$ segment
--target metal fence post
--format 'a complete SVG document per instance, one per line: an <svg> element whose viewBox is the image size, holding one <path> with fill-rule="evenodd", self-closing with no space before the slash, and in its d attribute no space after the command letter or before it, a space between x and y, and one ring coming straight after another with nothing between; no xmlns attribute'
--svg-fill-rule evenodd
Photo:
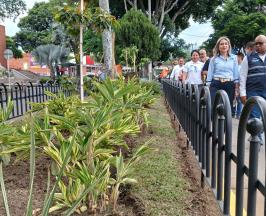
<svg viewBox="0 0 266 216"><path fill-rule="evenodd" d="M264 197L264 215L266 216L266 201L265 196L266 192L265 181L264 184L258 179L258 154L260 143L258 136L263 128L266 137L266 100L260 97L251 97L244 106L240 119L238 128L237 147L237 156L232 151L232 116L230 103L226 92L221 90L216 93L215 99L212 108L210 98L209 89L205 86L199 95L198 90L196 86L189 87L189 85L179 84L169 81L164 81L163 88L165 93L166 99L174 112L176 116L191 142L192 146L199 158L198 159L202 166L202 177L204 177L204 169L206 169L205 177L208 179L210 176L211 186L218 200L224 215L230 215L230 204L231 174L231 162L234 161L237 165L236 190L236 216L243 216L243 191L244 175L248 175L248 196L247 200L248 204L247 213L252 216L256 214L256 195L258 189ZM248 132L251 133L249 161L249 168L244 164L245 158L245 130L246 126ZM248 121L248 117L252 109L256 104L259 108L262 121L258 119L252 119ZM210 141L212 138L212 152L210 148Z"/></svg>
<svg viewBox="0 0 266 216"><path fill-rule="evenodd" d="M248 215L256 215L256 195L257 189L256 185L258 176L258 154L261 140L259 139L259 135L261 134L263 127L262 121L259 119L255 118L248 120L247 126L247 130L251 135L250 144L249 165L250 173L249 171L248 186L248 202L247 211Z"/></svg>

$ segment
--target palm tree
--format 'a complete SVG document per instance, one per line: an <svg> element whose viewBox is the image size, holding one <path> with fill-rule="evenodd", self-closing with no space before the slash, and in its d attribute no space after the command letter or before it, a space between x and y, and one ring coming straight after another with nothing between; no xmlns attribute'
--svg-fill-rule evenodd
<svg viewBox="0 0 266 216"><path fill-rule="evenodd" d="M53 80L55 79L57 75L56 70L56 66L59 64L65 63L67 61L70 51L70 49L62 46L57 46L53 44L47 44L49 45L44 45L38 46L33 52L32 50L32 54L37 62L41 65L46 65L49 67L50 71L50 75Z"/></svg>

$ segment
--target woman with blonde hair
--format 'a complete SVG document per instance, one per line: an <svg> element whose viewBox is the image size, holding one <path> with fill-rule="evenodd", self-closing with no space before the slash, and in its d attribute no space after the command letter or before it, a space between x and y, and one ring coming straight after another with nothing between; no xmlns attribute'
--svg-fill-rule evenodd
<svg viewBox="0 0 266 216"><path fill-rule="evenodd" d="M210 87L210 91L212 100L212 104L214 101L215 95L218 90L225 90L228 95L230 102L232 108L234 98L239 90L239 76L238 65L236 56L231 53L231 44L229 38L223 36L218 39L216 44L213 50L213 55L214 55L210 61L207 77L207 83Z"/></svg>

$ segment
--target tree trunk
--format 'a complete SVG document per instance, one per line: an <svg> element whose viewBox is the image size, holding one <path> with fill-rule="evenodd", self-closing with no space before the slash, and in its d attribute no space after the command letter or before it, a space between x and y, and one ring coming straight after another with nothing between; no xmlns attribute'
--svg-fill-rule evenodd
<svg viewBox="0 0 266 216"><path fill-rule="evenodd" d="M113 67L112 62L113 62L112 59L113 54L112 53L112 31L110 26L108 30L104 30L102 34L103 48L104 60L104 64L109 75L111 75L112 67ZM108 13L110 12L109 7L109 0L99 0L99 7L108 12Z"/></svg>
<svg viewBox="0 0 266 216"><path fill-rule="evenodd" d="M134 0L134 7L137 11L137 0Z"/></svg>
<svg viewBox="0 0 266 216"><path fill-rule="evenodd" d="M56 76L55 75L55 69L53 65L54 64L49 64L48 66L50 70L50 76L53 81L55 81Z"/></svg>
<svg viewBox="0 0 266 216"><path fill-rule="evenodd" d="M128 11L127 7L127 3L126 0L124 0L125 11L127 12Z"/></svg>

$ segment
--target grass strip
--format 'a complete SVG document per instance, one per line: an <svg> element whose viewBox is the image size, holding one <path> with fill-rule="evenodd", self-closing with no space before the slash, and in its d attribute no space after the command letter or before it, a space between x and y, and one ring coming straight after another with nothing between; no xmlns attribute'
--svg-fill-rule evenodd
<svg viewBox="0 0 266 216"><path fill-rule="evenodd" d="M153 148L157 148L158 150L145 157L142 161L140 161L136 170L136 176L138 176L138 183L133 187L132 192L137 196L141 198L145 205L149 215L165 215L169 216L174 215L186 215L185 209L186 207L184 202L189 195L185 190L186 182L184 178L180 175L181 171L181 164L176 155L177 148L176 141L176 135L174 129L172 128L170 119L163 102L163 100L160 96L156 101L152 108L149 110L150 118L150 126L152 130L151 133L141 137L136 141L139 143L143 143L152 137L152 141L150 145Z"/></svg>

